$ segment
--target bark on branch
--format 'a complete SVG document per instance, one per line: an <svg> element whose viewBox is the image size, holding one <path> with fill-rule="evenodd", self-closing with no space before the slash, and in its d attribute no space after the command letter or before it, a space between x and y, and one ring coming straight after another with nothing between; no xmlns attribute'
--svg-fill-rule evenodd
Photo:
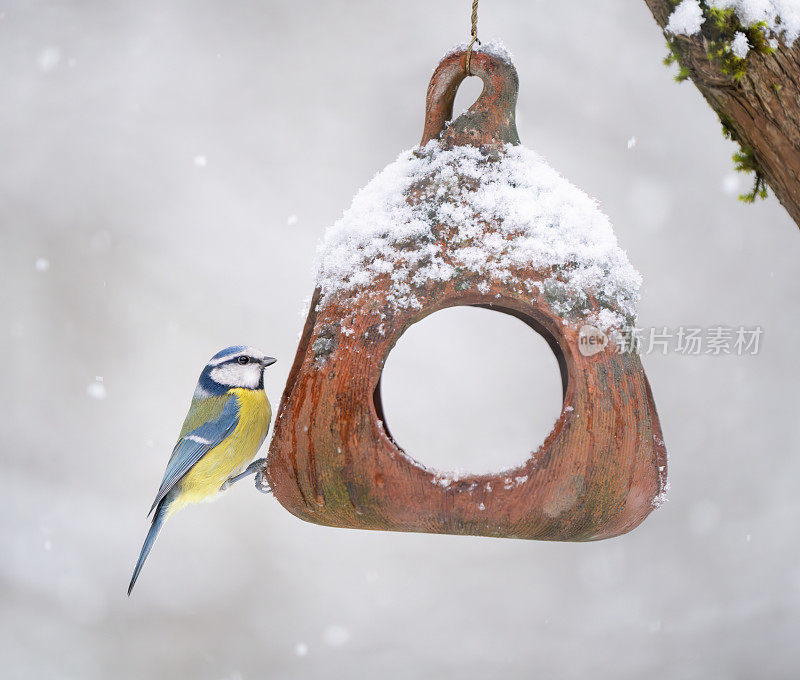
<svg viewBox="0 0 800 680"><path fill-rule="evenodd" d="M712 108L732 131L733 136L745 150L751 149L760 172L795 222L800 226L800 38L791 49L782 42L773 54L764 54L752 49L747 57L745 75L738 80L724 73L719 63L709 58L709 36L705 24L702 33L692 36L668 36L680 63ZM663 30L675 5L670 0L644 0Z"/></svg>

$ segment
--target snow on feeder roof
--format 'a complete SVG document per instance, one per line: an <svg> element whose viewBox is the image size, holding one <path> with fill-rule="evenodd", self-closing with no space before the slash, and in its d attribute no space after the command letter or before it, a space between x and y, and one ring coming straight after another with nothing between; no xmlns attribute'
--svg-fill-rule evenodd
<svg viewBox="0 0 800 680"><path fill-rule="evenodd" d="M559 288L563 314L580 314L589 292L615 313L593 320L607 326L623 326L626 318L634 320L641 279L618 244L609 221L595 201L555 171L537 153L519 145L506 144L496 153L472 146L443 147L437 139L404 152L357 193L350 208L327 232L317 254L316 278L322 293L322 305L334 295L351 295L382 277L391 277L391 300L399 307L419 307L415 290L427 281L447 281L461 271L499 280L527 282L521 272L531 266L548 274L535 288ZM440 247L444 235L448 248Z"/></svg>

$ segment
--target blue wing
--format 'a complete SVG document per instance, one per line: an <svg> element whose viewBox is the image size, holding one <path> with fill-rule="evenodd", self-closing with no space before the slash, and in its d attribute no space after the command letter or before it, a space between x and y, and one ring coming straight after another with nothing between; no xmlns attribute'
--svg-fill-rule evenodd
<svg viewBox="0 0 800 680"><path fill-rule="evenodd" d="M238 399L234 396L230 396L226 401L222 410L218 417L205 423L185 434L177 443L167 466L162 482L150 511L151 512L175 486L180 480L206 453L221 443L235 428L239 421L239 408Z"/></svg>

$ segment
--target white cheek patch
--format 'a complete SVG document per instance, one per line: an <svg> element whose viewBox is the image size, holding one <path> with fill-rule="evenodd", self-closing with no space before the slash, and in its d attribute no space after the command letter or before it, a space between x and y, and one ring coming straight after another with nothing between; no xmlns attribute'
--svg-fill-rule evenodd
<svg viewBox="0 0 800 680"><path fill-rule="evenodd" d="M210 373L211 379L220 384L232 387L240 387L254 389L258 387L261 379L261 365L253 363L248 365L228 364L212 369Z"/></svg>

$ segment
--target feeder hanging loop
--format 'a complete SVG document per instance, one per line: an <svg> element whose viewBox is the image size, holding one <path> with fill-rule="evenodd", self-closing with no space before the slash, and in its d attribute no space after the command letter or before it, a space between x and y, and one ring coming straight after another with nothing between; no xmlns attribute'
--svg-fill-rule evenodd
<svg viewBox="0 0 800 680"><path fill-rule="evenodd" d="M478 45L482 44L477 35L478 7L478 0L473 0L472 4L471 23L471 39L466 50L465 71L466 76L470 76L470 65L473 46L477 41Z"/></svg>

